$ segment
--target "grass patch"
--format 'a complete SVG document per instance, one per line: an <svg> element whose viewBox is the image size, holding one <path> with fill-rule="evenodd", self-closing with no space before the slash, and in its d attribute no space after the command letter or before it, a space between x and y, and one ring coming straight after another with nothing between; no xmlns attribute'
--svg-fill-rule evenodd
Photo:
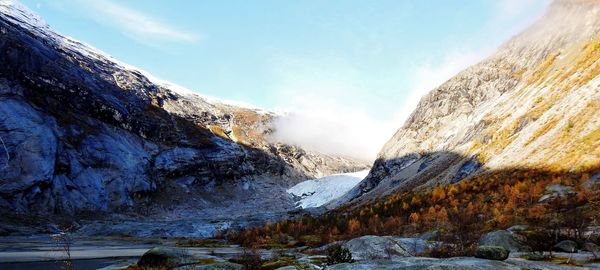
<svg viewBox="0 0 600 270"><path fill-rule="evenodd" d="M268 260L261 265L261 269L270 270L271 270L287 266L298 265L298 261L293 257L280 257L280 258Z"/></svg>
<svg viewBox="0 0 600 270"><path fill-rule="evenodd" d="M586 135L582 140L585 145L593 145L598 143L599 141L600 143L600 128L599 128L595 130Z"/></svg>
<svg viewBox="0 0 600 270"><path fill-rule="evenodd" d="M528 78L527 82L529 85L533 85L533 84L537 85L541 84L550 72L552 70L551 68L556 60L559 55L560 57L561 52L557 52L553 54L552 54L545 59L535 70L532 75Z"/></svg>
<svg viewBox="0 0 600 270"><path fill-rule="evenodd" d="M208 127L209 129L213 134L222 138L229 139L228 135L225 132L220 126L216 125L209 125Z"/></svg>
<svg viewBox="0 0 600 270"><path fill-rule="evenodd" d="M583 266L583 264L571 258L555 256L548 259L547 260L547 261L563 265L567 265L581 267Z"/></svg>
<svg viewBox="0 0 600 270"><path fill-rule="evenodd" d="M557 120L556 118L551 120L535 131L535 132L528 140L525 144L525 146L529 145L531 143L548 132L550 130L555 127L558 122L558 118Z"/></svg>

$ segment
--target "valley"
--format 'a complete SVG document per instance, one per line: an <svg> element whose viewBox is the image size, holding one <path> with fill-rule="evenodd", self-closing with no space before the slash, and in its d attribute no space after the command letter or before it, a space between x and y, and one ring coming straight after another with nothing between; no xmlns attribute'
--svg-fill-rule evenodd
<svg viewBox="0 0 600 270"><path fill-rule="evenodd" d="M121 62L94 47L57 32L32 10L16 0L0 0L0 233L0 269L476 269L600 269L600 0L554 0L538 19L483 60L468 67L423 96L412 113L383 146L373 162L284 140L275 134L289 114L244 103L210 97L157 78L147 72ZM343 130L333 124L318 128L320 132Z"/></svg>

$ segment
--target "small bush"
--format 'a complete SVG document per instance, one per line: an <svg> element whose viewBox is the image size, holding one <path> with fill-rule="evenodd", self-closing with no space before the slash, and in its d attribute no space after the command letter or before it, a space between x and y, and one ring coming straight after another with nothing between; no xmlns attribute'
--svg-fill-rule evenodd
<svg viewBox="0 0 600 270"><path fill-rule="evenodd" d="M436 258L446 258L453 257L455 254L456 249L455 245L447 243L440 242L431 246L431 247L421 254L417 254L420 256Z"/></svg>
<svg viewBox="0 0 600 270"><path fill-rule="evenodd" d="M242 253L239 257L229 260L234 263L241 264L245 270L260 270L263 262L259 253L258 250L254 249L244 249Z"/></svg>
<svg viewBox="0 0 600 270"><path fill-rule="evenodd" d="M327 248L326 253L327 257L326 261L328 265L330 265L342 263L349 263L353 262L352 256L349 250L341 245L337 244Z"/></svg>

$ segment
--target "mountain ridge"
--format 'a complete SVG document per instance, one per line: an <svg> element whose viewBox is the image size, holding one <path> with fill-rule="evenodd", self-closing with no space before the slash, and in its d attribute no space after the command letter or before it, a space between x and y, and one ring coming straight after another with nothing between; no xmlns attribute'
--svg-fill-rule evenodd
<svg viewBox="0 0 600 270"><path fill-rule="evenodd" d="M347 195L341 202L358 198L357 203L364 198L370 200L401 190L432 187L438 184L454 183L484 170L520 166L583 170L600 162L600 155L595 148L599 141L596 135L600 126L598 111L600 92L599 81L600 1L554 1L539 20L504 44L490 57L464 70L424 96L405 123L383 147L368 177ZM423 153L449 151L458 153L461 157L457 159L446 155L427 155ZM437 173L431 174L430 169Z"/></svg>
<svg viewBox="0 0 600 270"><path fill-rule="evenodd" d="M269 135L274 128L271 124L277 115L260 109L239 107L220 100L215 101L199 95L188 93L151 77L83 44L56 33L36 15L17 2L2 0L0 4L0 61L5 64L0 68L0 135L7 158L1 160L3 168L0 172L0 203L4 211L37 216L76 216L87 213L104 214L117 213L136 217L175 218L191 213L210 219L223 213L226 208L234 216L263 211L278 212L293 208L293 198L284 191L299 181L330 174L365 169L366 165L356 160L309 151L296 146L269 141Z"/></svg>

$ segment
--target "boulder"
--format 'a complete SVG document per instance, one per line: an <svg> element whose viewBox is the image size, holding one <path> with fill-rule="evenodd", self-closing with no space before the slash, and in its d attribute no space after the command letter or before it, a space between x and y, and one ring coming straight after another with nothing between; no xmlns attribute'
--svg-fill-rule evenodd
<svg viewBox="0 0 600 270"><path fill-rule="evenodd" d="M573 188L572 187L559 184L554 184L547 186L544 193L546 193L539 200L539 202L543 202L548 200L551 199L559 197L564 197L568 195L574 194Z"/></svg>
<svg viewBox="0 0 600 270"><path fill-rule="evenodd" d="M564 240L554 245L553 249L556 251L563 252L572 253L576 253L577 251L577 247L578 247L577 243L571 240Z"/></svg>
<svg viewBox="0 0 600 270"><path fill-rule="evenodd" d="M431 246L430 242L426 239L420 237L418 238L395 238L399 245L411 254L411 255L416 256L423 253L428 250Z"/></svg>
<svg viewBox="0 0 600 270"><path fill-rule="evenodd" d="M509 255L510 251L503 247L499 246L479 246L476 251L475 253L475 257L478 258L493 260L498 260L502 261L507 259Z"/></svg>
<svg viewBox="0 0 600 270"><path fill-rule="evenodd" d="M531 250L529 246L525 245L526 241L525 237L505 230L497 230L484 234L480 239L478 243L481 246L499 246L504 248L512 252L526 252Z"/></svg>
<svg viewBox="0 0 600 270"><path fill-rule="evenodd" d="M375 259L388 259L392 257L401 257L412 256L403 243L396 238L391 236L375 236L367 235L369 236L364 236L350 240L343 244L343 246L349 249L352 254L352 258L356 260Z"/></svg>
<svg viewBox="0 0 600 270"><path fill-rule="evenodd" d="M191 254L184 250L180 249L165 247L154 247L146 252L140 259L137 264L140 268L145 269L173 269L177 267L192 264L197 261Z"/></svg>

